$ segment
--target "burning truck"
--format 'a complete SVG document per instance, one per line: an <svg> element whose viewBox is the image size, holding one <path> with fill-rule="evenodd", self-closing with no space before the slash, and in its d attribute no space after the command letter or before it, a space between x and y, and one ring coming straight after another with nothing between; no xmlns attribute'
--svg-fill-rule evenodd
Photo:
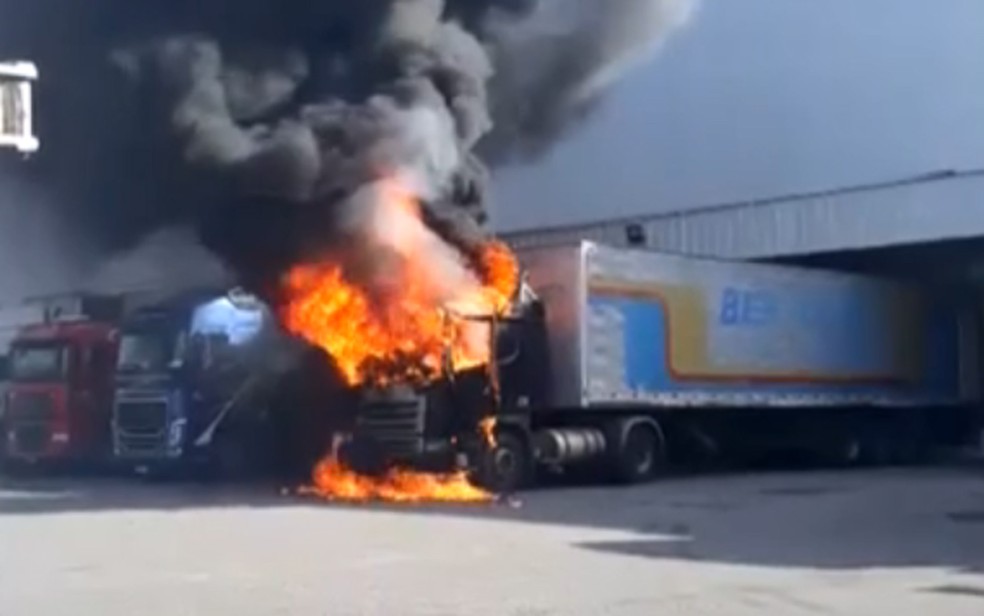
<svg viewBox="0 0 984 616"><path fill-rule="evenodd" d="M390 260L383 270L387 278L371 287L354 287L336 262L301 266L287 274L280 317L284 328L327 352L358 397L352 431L339 440L314 472L314 491L330 498L409 500L433 498L480 500L490 496L472 485L508 492L528 484L537 466L557 470L585 468L622 482L645 481L667 468L672 454L728 455L773 449L818 454L842 464L885 463L917 460L932 442L934 430L979 404L979 306L975 298L865 277L783 266L708 260L579 242L523 252L523 275L516 257L502 244L487 240L473 262L457 254L426 249L432 237L410 195L387 183L376 195L373 208L399 210L385 215ZM374 297L365 288L386 290ZM451 254L448 261L427 261Z"/></svg>

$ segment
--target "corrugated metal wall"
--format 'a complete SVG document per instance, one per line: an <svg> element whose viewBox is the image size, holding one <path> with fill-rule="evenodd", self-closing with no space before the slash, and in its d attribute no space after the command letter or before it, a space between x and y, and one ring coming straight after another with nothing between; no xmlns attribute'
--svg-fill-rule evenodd
<svg viewBox="0 0 984 616"><path fill-rule="evenodd" d="M643 234L645 246L659 250L731 258L754 258L797 255L939 240L984 236L984 170L940 173L891 182L759 201L736 203L669 214L610 221L559 228L524 231L504 234L504 238L517 247L558 243L576 239L588 239L619 246L628 245L631 225Z"/></svg>

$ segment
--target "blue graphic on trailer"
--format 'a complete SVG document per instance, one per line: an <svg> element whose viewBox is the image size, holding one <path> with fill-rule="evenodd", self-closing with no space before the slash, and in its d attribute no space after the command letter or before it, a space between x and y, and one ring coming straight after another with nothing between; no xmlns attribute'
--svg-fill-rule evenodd
<svg viewBox="0 0 984 616"><path fill-rule="evenodd" d="M859 293L836 293L829 290L799 289L794 293L760 289L726 288L721 294L718 323L710 331L725 342L734 335L739 341L742 330L753 330L746 333L756 335L756 344L747 349L748 359L759 365L768 365L771 361L787 367L795 366L815 372L845 374L891 374L895 360L894 347L890 338L894 333L885 319L886 307L882 299ZM785 339L786 345L776 349L776 344ZM756 351L765 357L752 357Z"/></svg>
<svg viewBox="0 0 984 616"><path fill-rule="evenodd" d="M708 339L714 335L724 335L725 344L750 361L746 371L741 360L726 363L727 370L741 372L752 378L764 380L740 382L713 365L696 366L700 373L676 378L668 354L667 316L659 300L624 297L595 296L588 299L591 311L617 311L621 316L623 330L624 388L638 392L661 393L711 392L743 394L816 395L917 397L935 395L954 396L959 390L955 369L957 336L953 314L948 310L936 311L931 322L921 324L923 328L930 326L928 348L923 350L933 360L920 382L907 385L822 382L827 375L889 378L893 376L895 346L888 338L891 333L878 310L885 308L865 295L842 295L834 298L800 296L794 299L774 293L728 289L722 294L718 321L709 325L705 314L674 315L681 320L698 319ZM756 354L762 354L777 335L792 332L801 337L791 352L795 360L792 372L777 368L752 368ZM762 329L731 342L729 330ZM674 344L692 344L696 342L681 340L679 334ZM817 382L810 382L810 373L816 374ZM708 355L711 349L703 349L703 355Z"/></svg>

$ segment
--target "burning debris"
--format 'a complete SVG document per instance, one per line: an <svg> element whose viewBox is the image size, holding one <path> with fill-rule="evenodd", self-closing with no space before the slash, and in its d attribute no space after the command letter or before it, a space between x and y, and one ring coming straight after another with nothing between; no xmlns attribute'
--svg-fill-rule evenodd
<svg viewBox="0 0 984 616"><path fill-rule="evenodd" d="M506 247L484 236L487 172L477 153L484 151L497 161L544 149L589 110L615 74L686 20L695 0L287 0L208 0L196 3L171 3L153 10L117 0L84 3L64 2L77 17L84 49L103 49L132 85L124 98L139 104L134 120L146 128L122 140L107 140L122 152L177 152L175 161L153 154L153 182L110 165L114 183L132 181L147 202L134 218L154 226L189 221L199 228L204 241L244 283L273 303L285 329L327 352L350 387L426 383L442 375L484 366L491 356L489 324L463 317L500 315L508 309L518 285L518 265ZM485 500L488 496L457 475L441 477L394 471L375 481L355 476L330 455L314 472L317 493L338 498ZM41 45L34 54L69 73L76 56ZM63 138L90 156L92 141L69 131ZM167 184L160 202L148 195L153 184ZM482 427L487 444L495 445L494 422ZM73 116L80 112L70 104L54 111Z"/></svg>

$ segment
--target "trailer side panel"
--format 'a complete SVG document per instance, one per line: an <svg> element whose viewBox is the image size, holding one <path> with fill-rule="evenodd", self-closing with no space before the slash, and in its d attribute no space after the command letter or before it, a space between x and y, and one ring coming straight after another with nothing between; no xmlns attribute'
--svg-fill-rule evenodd
<svg viewBox="0 0 984 616"><path fill-rule="evenodd" d="M581 243L585 305L576 311L583 320L582 328L551 329L551 337L565 339L578 331L580 355L579 383L585 407L623 407L627 404L667 406L758 406L933 405L963 402L968 394L960 385L960 310L956 305L904 285L865 277L783 266L702 259ZM570 370L554 373L558 383L568 383ZM546 295L548 315L553 309L551 294ZM554 353L569 363L573 354ZM554 348L564 347L555 339Z"/></svg>

